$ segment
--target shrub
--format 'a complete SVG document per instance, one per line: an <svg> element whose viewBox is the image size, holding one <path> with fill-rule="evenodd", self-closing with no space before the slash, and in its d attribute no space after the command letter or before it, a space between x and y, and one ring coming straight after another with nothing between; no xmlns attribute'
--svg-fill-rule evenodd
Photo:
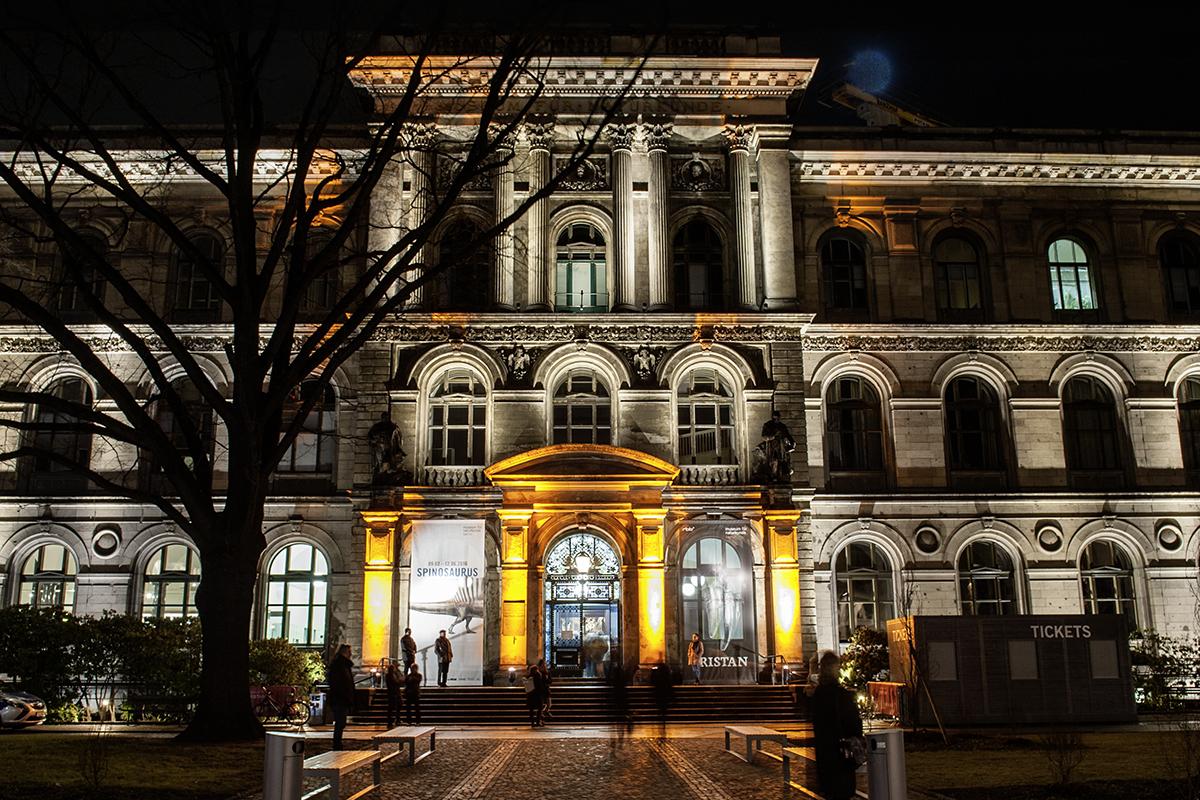
<svg viewBox="0 0 1200 800"><path fill-rule="evenodd" d="M250 679L253 685L273 686L278 685L296 686L306 693L310 692L314 684L324 677L324 666L318 653L299 649L283 638L252 641L250 645Z"/></svg>
<svg viewBox="0 0 1200 800"><path fill-rule="evenodd" d="M1133 633L1130 644L1136 702L1141 706L1154 711L1167 711L1178 710L1183 708L1186 686L1200 686L1200 639L1175 638L1159 634L1152 630Z"/></svg>
<svg viewBox="0 0 1200 800"><path fill-rule="evenodd" d="M846 688L859 693L865 693L869 681L888 679L889 659L886 633L867 627L858 627L852 633L850 644L842 657L841 668L841 682Z"/></svg>
<svg viewBox="0 0 1200 800"><path fill-rule="evenodd" d="M6 674L20 688L36 695L46 701L50 710L76 705L82 695L76 665L76 649L81 633L81 626L75 617L60 610L14 606L0 609L0 673Z"/></svg>

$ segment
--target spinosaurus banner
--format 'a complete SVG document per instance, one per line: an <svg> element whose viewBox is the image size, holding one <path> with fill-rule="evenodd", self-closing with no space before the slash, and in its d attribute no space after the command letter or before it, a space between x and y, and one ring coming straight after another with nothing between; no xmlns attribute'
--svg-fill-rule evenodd
<svg viewBox="0 0 1200 800"><path fill-rule="evenodd" d="M484 595L485 579L484 520L414 520L409 605L409 622L417 647L417 663L428 685L436 684L438 665L434 644L441 630L445 629L452 645L453 657L448 675L449 685L480 685L483 679Z"/></svg>

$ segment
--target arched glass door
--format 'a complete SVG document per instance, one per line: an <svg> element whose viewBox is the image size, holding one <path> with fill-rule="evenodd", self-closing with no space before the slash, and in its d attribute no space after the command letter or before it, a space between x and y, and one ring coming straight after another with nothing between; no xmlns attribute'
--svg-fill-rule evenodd
<svg viewBox="0 0 1200 800"><path fill-rule="evenodd" d="M560 538L549 549L544 560L545 613L544 618L544 651L547 662L558 674L588 677L604 677L607 664L620 657L620 557L608 542L593 533L579 531Z"/></svg>

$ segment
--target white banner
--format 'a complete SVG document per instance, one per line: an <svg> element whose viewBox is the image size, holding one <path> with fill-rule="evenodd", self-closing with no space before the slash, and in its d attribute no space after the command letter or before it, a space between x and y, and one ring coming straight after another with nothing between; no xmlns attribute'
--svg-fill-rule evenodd
<svg viewBox="0 0 1200 800"><path fill-rule="evenodd" d="M485 582L484 520L428 520L414 521L411 566L409 624L417 646L417 662L429 686L436 684L438 665L434 645L440 630L446 630L452 645L453 655L447 682L452 685L481 685L483 676L484 601Z"/></svg>

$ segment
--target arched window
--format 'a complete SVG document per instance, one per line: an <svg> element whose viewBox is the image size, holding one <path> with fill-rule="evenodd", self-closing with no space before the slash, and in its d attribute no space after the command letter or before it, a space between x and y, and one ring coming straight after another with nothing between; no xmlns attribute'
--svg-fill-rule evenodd
<svg viewBox="0 0 1200 800"><path fill-rule="evenodd" d="M174 255L171 308L172 320L178 322L212 322L219 318L221 300L214 282L214 276L224 274L225 245L213 234L201 233L189 238L195 253L178 248Z"/></svg>
<svg viewBox="0 0 1200 800"><path fill-rule="evenodd" d="M1063 419L1067 469L1077 478L1087 481L1103 478L1107 482L1117 480L1122 473L1121 449L1119 443L1119 424L1113 396L1105 384L1096 377L1083 375L1070 378L1063 390Z"/></svg>
<svg viewBox="0 0 1200 800"><path fill-rule="evenodd" d="M985 616L1016 614L1019 610L1016 591L1016 577L1012 560L1007 551L995 542L987 540L977 540L964 549L958 559L958 577L963 614Z"/></svg>
<svg viewBox="0 0 1200 800"><path fill-rule="evenodd" d="M953 478L953 473L1000 473L1005 467L1000 407L996 394L986 382L976 377L964 376L952 380L947 386L944 401L948 466Z"/></svg>
<svg viewBox="0 0 1200 800"><path fill-rule="evenodd" d="M480 465L485 463L487 392L482 382L466 369L445 370L434 384L430 392L429 464L435 466Z"/></svg>
<svg viewBox="0 0 1200 800"><path fill-rule="evenodd" d="M154 553L147 564L144 579L142 597L142 616L143 620L158 619L179 619L197 616L195 596L200 580L200 563L198 554L190 547L182 543L173 543L163 546Z"/></svg>
<svg viewBox="0 0 1200 800"><path fill-rule="evenodd" d="M270 562L267 579L267 595L264 634L265 638L285 638L293 644L302 647L320 647L324 645L327 633L329 568L326 555L309 543L296 542L287 546L274 555Z"/></svg>
<svg viewBox="0 0 1200 800"><path fill-rule="evenodd" d="M294 390L284 407L283 426L290 425L305 403L316 401L305 416L303 424L293 443L286 450L277 467L279 473L332 475L336 438L336 400L334 390L329 385L321 386L317 380L307 380Z"/></svg>
<svg viewBox="0 0 1200 800"><path fill-rule="evenodd" d="M563 378L554 394L552 436L553 444L572 443L611 444L611 403L609 391L597 375L591 369L574 369Z"/></svg>
<svg viewBox="0 0 1200 800"><path fill-rule="evenodd" d="M55 278L50 306L59 316L72 321L91 320L96 318L96 311L88 304L87 295L91 294L99 305L104 306L106 284L95 265L94 258L104 258L107 250L105 238L96 231L84 231L79 234L84 246L91 255L68 243L63 243Z"/></svg>
<svg viewBox="0 0 1200 800"><path fill-rule="evenodd" d="M1172 316L1189 318L1200 315L1200 244L1194 236L1181 233L1173 233L1163 237L1159 244L1159 257L1165 283L1168 311Z"/></svg>
<svg viewBox="0 0 1200 800"><path fill-rule="evenodd" d="M609 306L607 283L605 241L598 228L588 223L575 223L566 227L558 237L556 256L556 280L555 311L605 312Z"/></svg>
<svg viewBox="0 0 1200 800"><path fill-rule="evenodd" d="M1137 628L1136 602L1132 560L1123 547L1109 540L1097 540L1086 546L1080 558L1080 574L1084 612L1088 614L1120 614L1125 616L1131 631Z"/></svg>
<svg viewBox="0 0 1200 800"><path fill-rule="evenodd" d="M680 464L736 464L734 409L734 391L722 379L716 370L698 367L685 375L678 391L677 415Z"/></svg>
<svg viewBox="0 0 1200 800"><path fill-rule="evenodd" d="M848 643L855 628L862 627L883 630L888 620L896 617L894 576L891 561L882 549L872 542L858 541L849 543L838 555L835 564L835 578L837 597L838 631L839 642Z"/></svg>
<svg viewBox="0 0 1200 800"><path fill-rule="evenodd" d="M736 644L753 650L753 608L751 602L753 587L753 573L733 544L718 537L704 537L693 542L684 553L681 570L682 633L686 642L693 632L699 632L709 655L730 652L731 645Z"/></svg>
<svg viewBox="0 0 1200 800"><path fill-rule="evenodd" d="M1078 241L1068 238L1060 238L1049 244L1048 257L1053 304L1055 312L1086 312L1095 311L1098 307L1093 278L1084 248Z"/></svg>
<svg viewBox="0 0 1200 800"><path fill-rule="evenodd" d="M40 609L56 608L71 611L74 605L76 585L77 563L73 552L64 545L56 543L42 544L26 558L21 570L17 604Z"/></svg>
<svg viewBox="0 0 1200 800"><path fill-rule="evenodd" d="M880 397L869 382L857 376L843 376L835 379L827 394L826 421L826 438L829 450L829 469L835 472L864 472L879 473L884 470L883 436Z"/></svg>
<svg viewBox="0 0 1200 800"><path fill-rule="evenodd" d="M491 249L481 243L473 249L470 248L483 236L479 226L469 219L462 218L452 223L441 237L439 243L439 259L445 270L438 278L435 310L461 310L480 311L489 306L491 278Z"/></svg>
<svg viewBox="0 0 1200 800"><path fill-rule="evenodd" d="M1200 485L1200 377L1193 376L1185 379L1180 384L1178 400L1179 404L1180 426L1184 465L1187 472L1189 484L1193 486Z"/></svg>
<svg viewBox="0 0 1200 800"><path fill-rule="evenodd" d="M318 258L325 259L321 267L322 271L305 286L298 311L301 319L319 319L337 304L340 294L340 277L343 265L340 254L324 252L330 247L333 238L330 234L313 231L309 233L305 248L306 256L306 269L310 269Z"/></svg>
<svg viewBox="0 0 1200 800"><path fill-rule="evenodd" d="M869 309L866 258L865 249L854 239L845 235L832 235L826 239L821 249L821 266L826 310L832 317L861 319L866 317Z"/></svg>
<svg viewBox="0 0 1200 800"><path fill-rule="evenodd" d="M215 442L214 437L213 414L195 383L185 377L172 382L171 386L180 399L186 417L178 416L169 402L161 396L154 399L154 418L166 436L180 453L189 469L194 469L199 457L206 458L210 464L213 458ZM163 487L162 477L152 455L147 452L144 461L150 480ZM189 430L198 437L201 450L196 452L189 438Z"/></svg>
<svg viewBox="0 0 1200 800"><path fill-rule="evenodd" d="M935 285L939 315L943 320L965 322L984 321L986 314L985 300L986 286L979 253L974 244L960 236L948 236L940 240L934 247Z"/></svg>
<svg viewBox="0 0 1200 800"><path fill-rule="evenodd" d="M724 272L724 249L718 234L708 222L702 219L696 219L682 226L675 236L673 247L675 290L675 307L681 310L721 310L724 306L723 276Z"/></svg>
<svg viewBox="0 0 1200 800"><path fill-rule="evenodd" d="M78 472L78 467L90 467L92 438L91 432L79 429L80 419L68 411L48 403L36 405L34 423L36 427L31 436L34 453L32 457L31 490L42 492L76 491L87 487L87 478ZM92 407L93 398L90 386L80 378L71 377L59 380L46 389L46 393L59 400L87 407Z"/></svg>

